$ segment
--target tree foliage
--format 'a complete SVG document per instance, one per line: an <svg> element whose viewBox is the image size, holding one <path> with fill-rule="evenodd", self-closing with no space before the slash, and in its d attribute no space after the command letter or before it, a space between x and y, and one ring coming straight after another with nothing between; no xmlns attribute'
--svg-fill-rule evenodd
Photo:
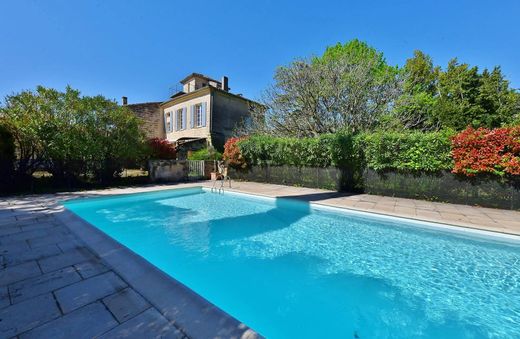
<svg viewBox="0 0 520 339"><path fill-rule="evenodd" d="M44 168L50 171L56 179L79 176L81 174L90 174L102 181L109 180L119 173L126 161L134 161L143 154L143 135L139 128L140 120L126 108L101 96L81 96L80 92L69 87L63 92L40 86L34 91L26 91L6 97L4 105L0 106L0 116L14 139L18 157L16 170L19 175L29 176L38 169Z"/></svg>
<svg viewBox="0 0 520 339"><path fill-rule="evenodd" d="M189 155L188 156L188 160L221 160L223 155L212 147L207 147L209 148L204 148L193 152Z"/></svg>
<svg viewBox="0 0 520 339"><path fill-rule="evenodd" d="M252 128L257 132L288 136L300 137L317 136L324 133L333 133L341 130L358 131L370 129L378 125L380 117L390 111L392 103L398 95L399 88L397 74L397 68L388 66L382 54L366 44L356 39L346 44L329 47L322 56L294 61L290 65L278 68L275 75L275 83L264 95L261 115L264 120ZM257 122L263 119L252 119Z"/></svg>
<svg viewBox="0 0 520 339"><path fill-rule="evenodd" d="M246 160L243 156L240 150L238 143L243 140L247 139L247 137L242 137L238 138L231 138L227 140L224 146L223 160L232 167L237 168L246 168L247 166Z"/></svg>
<svg viewBox="0 0 520 339"><path fill-rule="evenodd" d="M3 192L5 190L11 185L12 181L12 177L14 168L15 152L14 140L12 135L8 129L5 125L3 120L0 120L0 188Z"/></svg>
<svg viewBox="0 0 520 339"><path fill-rule="evenodd" d="M402 95L396 100L394 115L404 128L411 128L421 130L437 130L443 128L462 130L468 126L493 128L512 123L520 112L520 94L510 87L509 83L502 74L500 67L496 67L491 71L485 69L480 73L477 67L464 63L459 63L456 58L450 60L445 70L434 66L430 57L420 51L416 51L413 58L408 59L401 72L403 80Z"/></svg>
<svg viewBox="0 0 520 339"><path fill-rule="evenodd" d="M367 133L360 136L359 147L364 156L366 167L377 171L394 170L435 172L442 170L448 170L452 168L453 162L451 155L451 143L450 138L454 133L450 131L434 132L421 132L417 131L397 132L387 131L383 132L379 131L374 133Z"/></svg>
<svg viewBox="0 0 520 339"><path fill-rule="evenodd" d="M274 84L266 90L262 99L262 104L249 122L248 128L240 128L240 135L255 134L295 137L314 137L324 133L372 131L380 129L389 130L401 130L437 131L443 129L462 130L468 126L493 128L520 123L520 94L512 88L499 67L480 72L477 67L451 59L445 69L435 65L431 57L421 51L415 51L413 57L408 59L402 68L389 66L381 52L358 40L328 47L322 55L306 59L299 59L277 69L274 76Z"/></svg>
<svg viewBox="0 0 520 339"><path fill-rule="evenodd" d="M489 173L499 175L520 175L520 126L510 128L499 128L491 130L484 128L475 129L469 128L461 132L452 139L453 156L455 163L453 170L454 173L463 174L469 176L474 176L480 173Z"/></svg>
<svg viewBox="0 0 520 339"><path fill-rule="evenodd" d="M172 143L167 140L159 138L152 138L147 140L148 152L150 159L176 159L177 155L177 151L175 147Z"/></svg>
<svg viewBox="0 0 520 339"><path fill-rule="evenodd" d="M439 122L435 117L436 99L439 69L434 67L432 59L427 55L420 51L414 51L414 57L407 60L400 73L402 81L402 93L396 101L394 112L404 129L434 130L439 128Z"/></svg>
<svg viewBox="0 0 520 339"><path fill-rule="evenodd" d="M354 147L355 141L353 135L345 133L338 133L334 134L324 134L314 138L275 137L267 136L254 136L240 141L238 144L240 152L248 165L268 165L277 166L288 165L302 167L318 167L341 166L351 165L356 154Z"/></svg>

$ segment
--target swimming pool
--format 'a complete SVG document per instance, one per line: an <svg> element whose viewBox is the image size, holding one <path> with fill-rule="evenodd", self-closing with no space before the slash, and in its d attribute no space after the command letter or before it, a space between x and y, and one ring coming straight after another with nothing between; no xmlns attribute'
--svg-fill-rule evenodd
<svg viewBox="0 0 520 339"><path fill-rule="evenodd" d="M264 198L230 192L220 195L198 188L192 188L102 198L84 199L64 203L67 208L227 312L269 338L402 338L409 337L444 338L509 338L520 337L520 244L517 240L488 236L484 237L475 232L457 232L414 221L332 208L318 207L299 201Z"/></svg>

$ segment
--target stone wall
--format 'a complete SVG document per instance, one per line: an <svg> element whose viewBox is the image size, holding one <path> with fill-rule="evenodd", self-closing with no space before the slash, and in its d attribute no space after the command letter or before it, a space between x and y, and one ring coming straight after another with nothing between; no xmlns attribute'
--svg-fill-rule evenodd
<svg viewBox="0 0 520 339"><path fill-rule="evenodd" d="M211 177L211 172L218 172L218 170L217 161L211 160L207 160L205 161L204 170L204 175L205 179L210 179Z"/></svg>
<svg viewBox="0 0 520 339"><path fill-rule="evenodd" d="M165 135L164 122L160 107L160 102L151 102L149 103L143 103L127 105L127 106L135 115L143 120L142 130L145 132L147 138L159 138L164 139Z"/></svg>
<svg viewBox="0 0 520 339"><path fill-rule="evenodd" d="M212 145L218 150L222 152L226 140L234 135L234 130L237 125L250 116L250 112L249 101L243 97L220 90L214 89L214 93L212 101L211 136Z"/></svg>
<svg viewBox="0 0 520 339"><path fill-rule="evenodd" d="M154 182L163 181L161 182L171 181L175 182L188 180L188 166L186 161L170 160L150 160L148 164L149 176L151 181Z"/></svg>

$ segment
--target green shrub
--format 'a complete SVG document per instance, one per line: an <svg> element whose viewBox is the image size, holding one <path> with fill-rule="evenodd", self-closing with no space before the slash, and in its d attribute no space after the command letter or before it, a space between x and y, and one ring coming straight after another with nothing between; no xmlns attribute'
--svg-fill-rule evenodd
<svg viewBox="0 0 520 339"><path fill-rule="evenodd" d="M354 149L354 139L352 135L348 134L326 134L315 138L293 138L262 136L253 136L239 142L240 150L248 165L270 165L275 166L288 165L302 167L313 167L346 166L352 163L355 154Z"/></svg>
<svg viewBox="0 0 520 339"><path fill-rule="evenodd" d="M7 189L11 185L12 181L12 176L14 171L15 151L15 146L13 137L11 133L5 125L4 126L0 120L0 189L3 191Z"/></svg>
<svg viewBox="0 0 520 339"><path fill-rule="evenodd" d="M4 103L0 103L0 117L8 127L14 139L18 158L16 169L17 177L29 177L37 170L44 168L50 172L55 180L66 180L88 176L93 177L101 182L109 182L120 174L125 163L139 161L144 155L144 135L140 128L142 121L131 112L128 107L120 106L114 101L107 99L102 96L81 96L80 92L69 87L63 92L39 86L35 91L26 91L7 96Z"/></svg>
<svg viewBox="0 0 520 339"><path fill-rule="evenodd" d="M426 133L420 132L379 132L360 135L358 148L363 152L366 167L379 171L388 170L425 171L432 172L442 170L449 170L453 168L453 161L451 155L451 137L454 133L450 131L443 131L439 132L430 132Z"/></svg>
<svg viewBox="0 0 520 339"><path fill-rule="evenodd" d="M249 165L264 165L268 164L274 166L289 165L303 167L327 167L332 166L345 168L355 172L365 167L380 171L387 170L435 171L452 169L453 165L451 154L451 143L450 139L454 132L448 131L426 133L418 132L380 132L355 135L339 133L335 134L327 134L314 138L278 138L267 136L254 136L239 142L241 152Z"/></svg>
<svg viewBox="0 0 520 339"><path fill-rule="evenodd" d="M219 152L212 148L205 148L193 152L188 156L188 160L221 160L222 158L222 153Z"/></svg>

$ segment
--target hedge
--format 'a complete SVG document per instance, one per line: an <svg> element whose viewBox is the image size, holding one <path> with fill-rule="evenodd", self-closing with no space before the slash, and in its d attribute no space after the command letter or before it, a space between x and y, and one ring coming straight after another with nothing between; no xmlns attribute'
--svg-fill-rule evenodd
<svg viewBox="0 0 520 339"><path fill-rule="evenodd" d="M255 136L242 140L238 144L242 155L247 165L266 165L277 166L286 165L304 167L327 167L331 166L347 168L355 170L365 167L379 171L390 170L436 171L450 169L454 166L451 156L451 141L452 131L426 133L414 132L397 133L393 132L383 132L355 135L339 133L335 134L328 134L315 138L276 138L268 136Z"/></svg>
<svg viewBox="0 0 520 339"><path fill-rule="evenodd" d="M451 155L451 137L455 134L450 131L422 133L424 132L407 132L403 133L391 132L380 132L360 135L360 142L358 146L364 155L366 167L378 171L391 170L420 171L433 172L443 170L451 170L453 167L453 161Z"/></svg>
<svg viewBox="0 0 520 339"><path fill-rule="evenodd" d="M516 176L520 175L520 126L515 127L497 128L492 130L484 128L477 129L469 128L456 135L452 140L453 157L455 162L453 170L453 173L462 174L469 176L473 176L487 173L502 176L509 175Z"/></svg>
<svg viewBox="0 0 520 339"><path fill-rule="evenodd" d="M312 167L347 166L351 164L356 156L354 144L355 140L353 136L348 134L327 134L314 138L294 138L262 136L255 136L239 141L238 144L243 157L248 165L268 165L275 166L288 165L302 167Z"/></svg>
<svg viewBox="0 0 520 339"><path fill-rule="evenodd" d="M342 133L321 135L315 138L291 138L260 136L231 140L229 150L233 150L234 158L240 159L241 167L270 165L275 166L318 167L339 167L355 173L365 168L381 172L394 171L411 173L451 171L456 174L471 176L478 174L486 174L516 176L520 175L520 126L492 129L476 129L469 128L457 134L449 130L434 132L380 132L359 134L355 135Z"/></svg>
<svg viewBox="0 0 520 339"><path fill-rule="evenodd" d="M203 161L212 160L221 160L222 158L222 154L214 149L212 148L202 148L204 149L197 150L188 155L188 160L205 160Z"/></svg>

